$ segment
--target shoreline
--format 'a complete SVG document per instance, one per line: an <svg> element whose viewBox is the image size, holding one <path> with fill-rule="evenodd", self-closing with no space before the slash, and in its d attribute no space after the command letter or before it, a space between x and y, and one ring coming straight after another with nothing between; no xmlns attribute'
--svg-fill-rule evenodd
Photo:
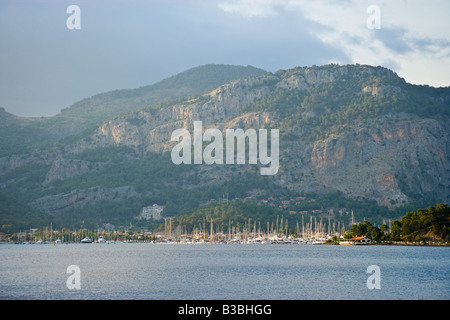
<svg viewBox="0 0 450 320"><path fill-rule="evenodd" d="M138 243L153 244L158 245L160 244L165 245L165 244L182 245L252 245L314 245L312 246L323 245L332 246L337 245L345 245L337 242L330 243L322 242L312 242L310 243L300 242L232 242L202 241L196 242L174 241L108 241L103 243L93 242L91 244L107 245L112 244L133 244ZM429 243L405 242L392 242L390 243L379 243L357 244L344 244L347 246L405 246L428 247L450 247L450 243ZM49 245L58 246L72 244L81 244L86 245L89 243L73 242L68 242L56 243L50 242L46 243L14 242L8 241L10 242L0 242L0 245Z"/></svg>

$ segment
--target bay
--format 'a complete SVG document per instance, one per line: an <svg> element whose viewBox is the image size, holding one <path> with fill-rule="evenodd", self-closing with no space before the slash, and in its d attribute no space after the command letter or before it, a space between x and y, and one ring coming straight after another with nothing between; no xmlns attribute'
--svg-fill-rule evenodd
<svg viewBox="0 0 450 320"><path fill-rule="evenodd" d="M445 247L300 245L285 245L163 244L136 243L93 244L46 244L0 245L0 299L9 300L185 300L373 300L447 300L450 295L450 248ZM70 265L78 266L80 271L80 290L69 289L65 281L72 275L66 271ZM366 283L372 274L367 272L367 268L373 265L378 266L380 271L380 289L370 289Z"/></svg>

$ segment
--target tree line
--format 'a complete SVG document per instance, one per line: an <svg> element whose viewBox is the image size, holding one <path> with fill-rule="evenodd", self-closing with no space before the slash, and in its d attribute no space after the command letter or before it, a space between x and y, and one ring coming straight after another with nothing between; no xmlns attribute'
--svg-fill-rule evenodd
<svg viewBox="0 0 450 320"><path fill-rule="evenodd" d="M449 242L450 218L450 208L445 204L440 203L435 207L431 206L426 209L419 209L414 212L408 212L398 220L392 221L390 225L384 224L378 227L367 221L353 225L352 226L346 236L348 238L359 236L365 236L377 242L390 242L394 241L413 242Z"/></svg>

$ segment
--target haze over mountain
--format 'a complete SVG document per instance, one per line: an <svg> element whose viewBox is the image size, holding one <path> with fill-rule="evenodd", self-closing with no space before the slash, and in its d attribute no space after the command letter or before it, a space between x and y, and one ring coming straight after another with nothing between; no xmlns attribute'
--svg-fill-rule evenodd
<svg viewBox="0 0 450 320"><path fill-rule="evenodd" d="M62 110L61 116L76 116L87 119L90 122L97 120L102 121L115 116L119 114L138 110L145 106L147 106L193 95L197 95L223 84L241 78L253 75L263 75L266 71L251 66L213 65L205 65L193 68L153 84L135 89L116 90L111 92L103 93L77 102L68 108Z"/></svg>
<svg viewBox="0 0 450 320"><path fill-rule="evenodd" d="M377 218L389 217L389 212L416 203L434 205L439 202L448 203L450 192L450 88L436 88L409 84L389 69L364 65L331 65L296 68L269 73L253 67L207 65L189 70L150 86L131 90L119 90L94 96L78 102L54 117L43 119L19 118L2 111L0 115L1 132L4 137L0 157L0 191L66 224L79 225L82 221L94 224L118 221L122 223L133 220L143 206L155 203L165 206L164 215L173 216L189 212L212 199L219 199L226 193L230 199L249 196L268 197L275 194L320 195L336 195L320 206L338 207L347 199L376 207L357 214L377 215ZM217 128L223 131L228 128L276 128L280 130L280 169L275 176L260 176L258 165L174 165L169 156L174 143L169 140L174 129L187 128L192 134L194 121L202 121L204 128ZM26 226L27 222L11 216L2 208L1 223L11 223L18 226Z"/></svg>
<svg viewBox="0 0 450 320"><path fill-rule="evenodd" d="M266 71L249 66L210 65L196 67L158 82L154 84L134 89L115 90L110 92L103 93L82 100L63 110L58 115L51 117L32 118L13 116L0 107L0 132L3 138L0 144L0 156L30 151L33 145L43 143L53 142L94 127L99 123L122 113L135 111L147 106L183 97L200 94L207 90L236 79L252 75L261 75Z"/></svg>

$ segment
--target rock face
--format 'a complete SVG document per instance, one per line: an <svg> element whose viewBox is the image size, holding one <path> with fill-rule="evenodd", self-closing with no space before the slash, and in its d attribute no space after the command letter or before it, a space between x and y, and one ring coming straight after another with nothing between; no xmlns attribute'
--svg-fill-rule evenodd
<svg viewBox="0 0 450 320"><path fill-rule="evenodd" d="M295 153L296 147L290 151L294 153L293 158L303 158L303 162L299 164L288 164L285 170L286 180L293 188L300 190L305 187L307 191L313 191L318 188L325 190L338 190L352 198L360 198L375 199L379 204L391 207L408 203L410 195L432 196L446 203L450 194L449 181L450 164L449 159L450 146L448 137L450 133L450 122L430 119L422 119L416 116L402 115L398 119L393 117L386 117L374 122L367 127L355 127L340 135L334 136L310 146L304 146L303 152ZM296 179L301 176L301 180Z"/></svg>
<svg viewBox="0 0 450 320"><path fill-rule="evenodd" d="M53 163L43 183L44 185L48 185L51 182L57 180L62 180L70 178L75 176L82 175L88 173L98 172L103 166L103 164L94 163L87 161L67 159L56 159Z"/></svg>
<svg viewBox="0 0 450 320"><path fill-rule="evenodd" d="M142 111L107 122L99 127L96 135L90 138L91 145L100 146L129 146L145 148L145 151L154 151L158 152L167 149L166 142L170 140L171 133L178 128L185 128L192 131L194 121L201 120L205 126L226 122L239 114L240 108L269 93L272 88L267 84L279 78L272 76L265 76L261 77L252 77L236 81L218 88L198 98L190 100L180 104L175 104L162 109L151 111ZM267 122L267 115L261 116L253 116L253 120L246 119L256 126L262 125L261 121Z"/></svg>
<svg viewBox="0 0 450 320"><path fill-rule="evenodd" d="M408 203L417 196L429 198L445 203L450 201L450 120L446 117L423 117L410 113L394 113L350 123L344 130L320 140L312 140L301 137L286 140L280 139L280 169L274 177L274 183L299 192L328 192L340 190L347 197L359 199L372 199L391 208ZM100 172L103 164L80 160L68 160L64 154L74 154L90 149L114 146L128 146L136 150L139 156L149 152L170 151L174 144L170 139L173 131L180 128L188 129L192 134L194 121L202 120L204 130L211 127L223 130L230 128L277 128L278 110L243 112L243 107L277 92L281 89L290 90L306 90L330 83L337 83L354 86L355 80L363 78L368 80L358 84L357 94L370 96L376 98L395 96L400 99L408 96L405 81L388 69L366 66L332 66L312 68L298 68L260 76L253 76L228 83L194 98L187 99L158 109L147 108L137 112L126 114L105 122L91 135L65 146L65 152L57 152L45 159L51 166L43 182L44 187L56 180L63 180L80 175ZM100 200L124 199L138 195L132 186L109 189L100 186L36 199L30 204L47 212L58 213L71 206L80 206ZM199 167L203 185L218 184L228 180L234 174L228 166L216 167ZM10 157L0 159L0 170L14 169L27 162L25 158ZM318 116L314 111L308 111L302 116L313 121ZM450 101L450 95L446 88L444 93L440 92L440 100ZM287 130L296 131L295 125Z"/></svg>
<svg viewBox="0 0 450 320"><path fill-rule="evenodd" d="M389 93L399 96L401 95L401 91L400 88L394 86L384 85L378 85L374 83L370 85L363 88L363 92L371 94L373 96L378 97L382 97Z"/></svg>

